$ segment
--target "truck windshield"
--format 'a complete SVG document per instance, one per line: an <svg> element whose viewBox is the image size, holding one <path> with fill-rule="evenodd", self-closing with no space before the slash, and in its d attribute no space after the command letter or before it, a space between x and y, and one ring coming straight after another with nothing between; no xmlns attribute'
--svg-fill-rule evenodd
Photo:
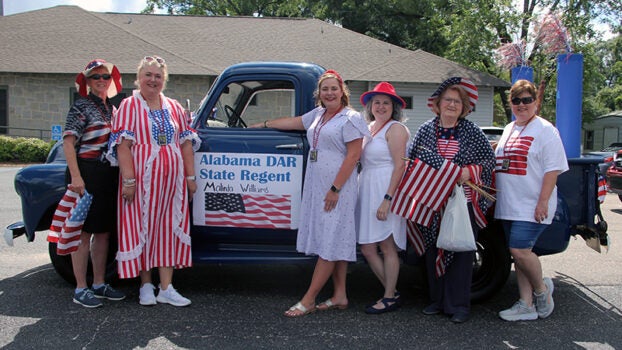
<svg viewBox="0 0 622 350"><path fill-rule="evenodd" d="M239 81L229 83L222 91L219 96L215 105L212 109L208 120L209 126L218 127L243 127L269 119L285 116L293 116L295 112L295 93L293 83L288 81L262 81L254 80L252 81Z"/></svg>

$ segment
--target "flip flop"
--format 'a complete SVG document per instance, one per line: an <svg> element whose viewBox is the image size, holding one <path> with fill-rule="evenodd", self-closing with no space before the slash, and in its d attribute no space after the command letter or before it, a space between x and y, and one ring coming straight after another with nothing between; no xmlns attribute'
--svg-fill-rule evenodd
<svg viewBox="0 0 622 350"><path fill-rule="evenodd" d="M326 311L334 309L345 310L348 306L348 304L342 305L338 305L333 303L331 299L330 298L316 306L316 309L322 311Z"/></svg>
<svg viewBox="0 0 622 350"><path fill-rule="evenodd" d="M316 311L316 307L311 307L313 308L308 309L300 302L298 302L287 310L284 314L287 317L291 317L291 318L304 316L308 314L312 313ZM300 313L294 313L298 311L302 312Z"/></svg>

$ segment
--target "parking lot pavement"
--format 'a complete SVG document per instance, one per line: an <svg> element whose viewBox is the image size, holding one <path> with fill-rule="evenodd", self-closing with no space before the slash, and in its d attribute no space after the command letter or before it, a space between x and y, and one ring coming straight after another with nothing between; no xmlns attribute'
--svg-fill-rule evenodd
<svg viewBox="0 0 622 350"><path fill-rule="evenodd" d="M611 251L599 254L584 245L582 238L571 239L568 250L560 255L542 257L544 272L554 280L556 309L549 319L508 324L497 317L498 311L511 305L517 297L516 281L513 272L503 290L491 299L472 308L472 319L461 325L452 324L444 315L425 316L420 312L427 302L420 267L403 266L398 286L405 303L398 311L382 315L366 315L363 306L381 295L381 287L367 266L361 264L351 265L348 277L350 308L340 311L317 312L298 319L287 319L281 314L302 296L308 285L312 271L310 265L220 265L198 266L175 273L175 287L193 302L189 308L176 308L166 304L146 307L138 305L137 280L119 282L116 286L128 294L127 300L116 302L105 301L104 308L90 310L71 303L72 287L57 276L49 262L46 243L42 234L31 244L20 237L12 248L0 241L0 348L9 349L54 348L73 349L241 349L376 349L380 348L403 349L517 349L622 349L622 245L618 242L622 236L622 204L615 195L608 195L603 210L613 242ZM0 222L5 225L21 218L18 197L12 189L13 172L0 170ZM318 302L330 296L330 285L318 297Z"/></svg>

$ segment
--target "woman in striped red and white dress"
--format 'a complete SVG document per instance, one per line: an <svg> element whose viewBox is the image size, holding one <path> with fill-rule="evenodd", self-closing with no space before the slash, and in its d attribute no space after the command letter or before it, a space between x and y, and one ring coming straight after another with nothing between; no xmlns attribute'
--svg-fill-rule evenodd
<svg viewBox="0 0 622 350"><path fill-rule="evenodd" d="M190 300L180 295L172 286L173 269L187 267L192 265L189 213L189 202L196 189L193 153L201 143L195 131L190 128L185 111L178 101L167 97L162 93L168 77L167 65L161 57L147 56L139 63L136 83L138 87L131 96L122 101L113 124L113 134L110 139L109 158L113 164L118 162L121 178L120 184L118 233L119 239L119 249L117 255L119 278L132 278L140 276L141 282L139 301L141 305L154 305L158 302L179 306L190 305ZM159 292L156 298L151 278L151 268L158 268L160 281Z"/></svg>

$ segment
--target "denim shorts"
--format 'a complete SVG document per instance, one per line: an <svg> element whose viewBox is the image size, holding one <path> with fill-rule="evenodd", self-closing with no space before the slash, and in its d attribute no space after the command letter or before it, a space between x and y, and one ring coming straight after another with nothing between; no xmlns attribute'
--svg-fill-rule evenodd
<svg viewBox="0 0 622 350"><path fill-rule="evenodd" d="M515 221L503 220L503 224L506 240L508 243L509 248L522 249L528 249L533 248L538 238L549 225L525 221Z"/></svg>

